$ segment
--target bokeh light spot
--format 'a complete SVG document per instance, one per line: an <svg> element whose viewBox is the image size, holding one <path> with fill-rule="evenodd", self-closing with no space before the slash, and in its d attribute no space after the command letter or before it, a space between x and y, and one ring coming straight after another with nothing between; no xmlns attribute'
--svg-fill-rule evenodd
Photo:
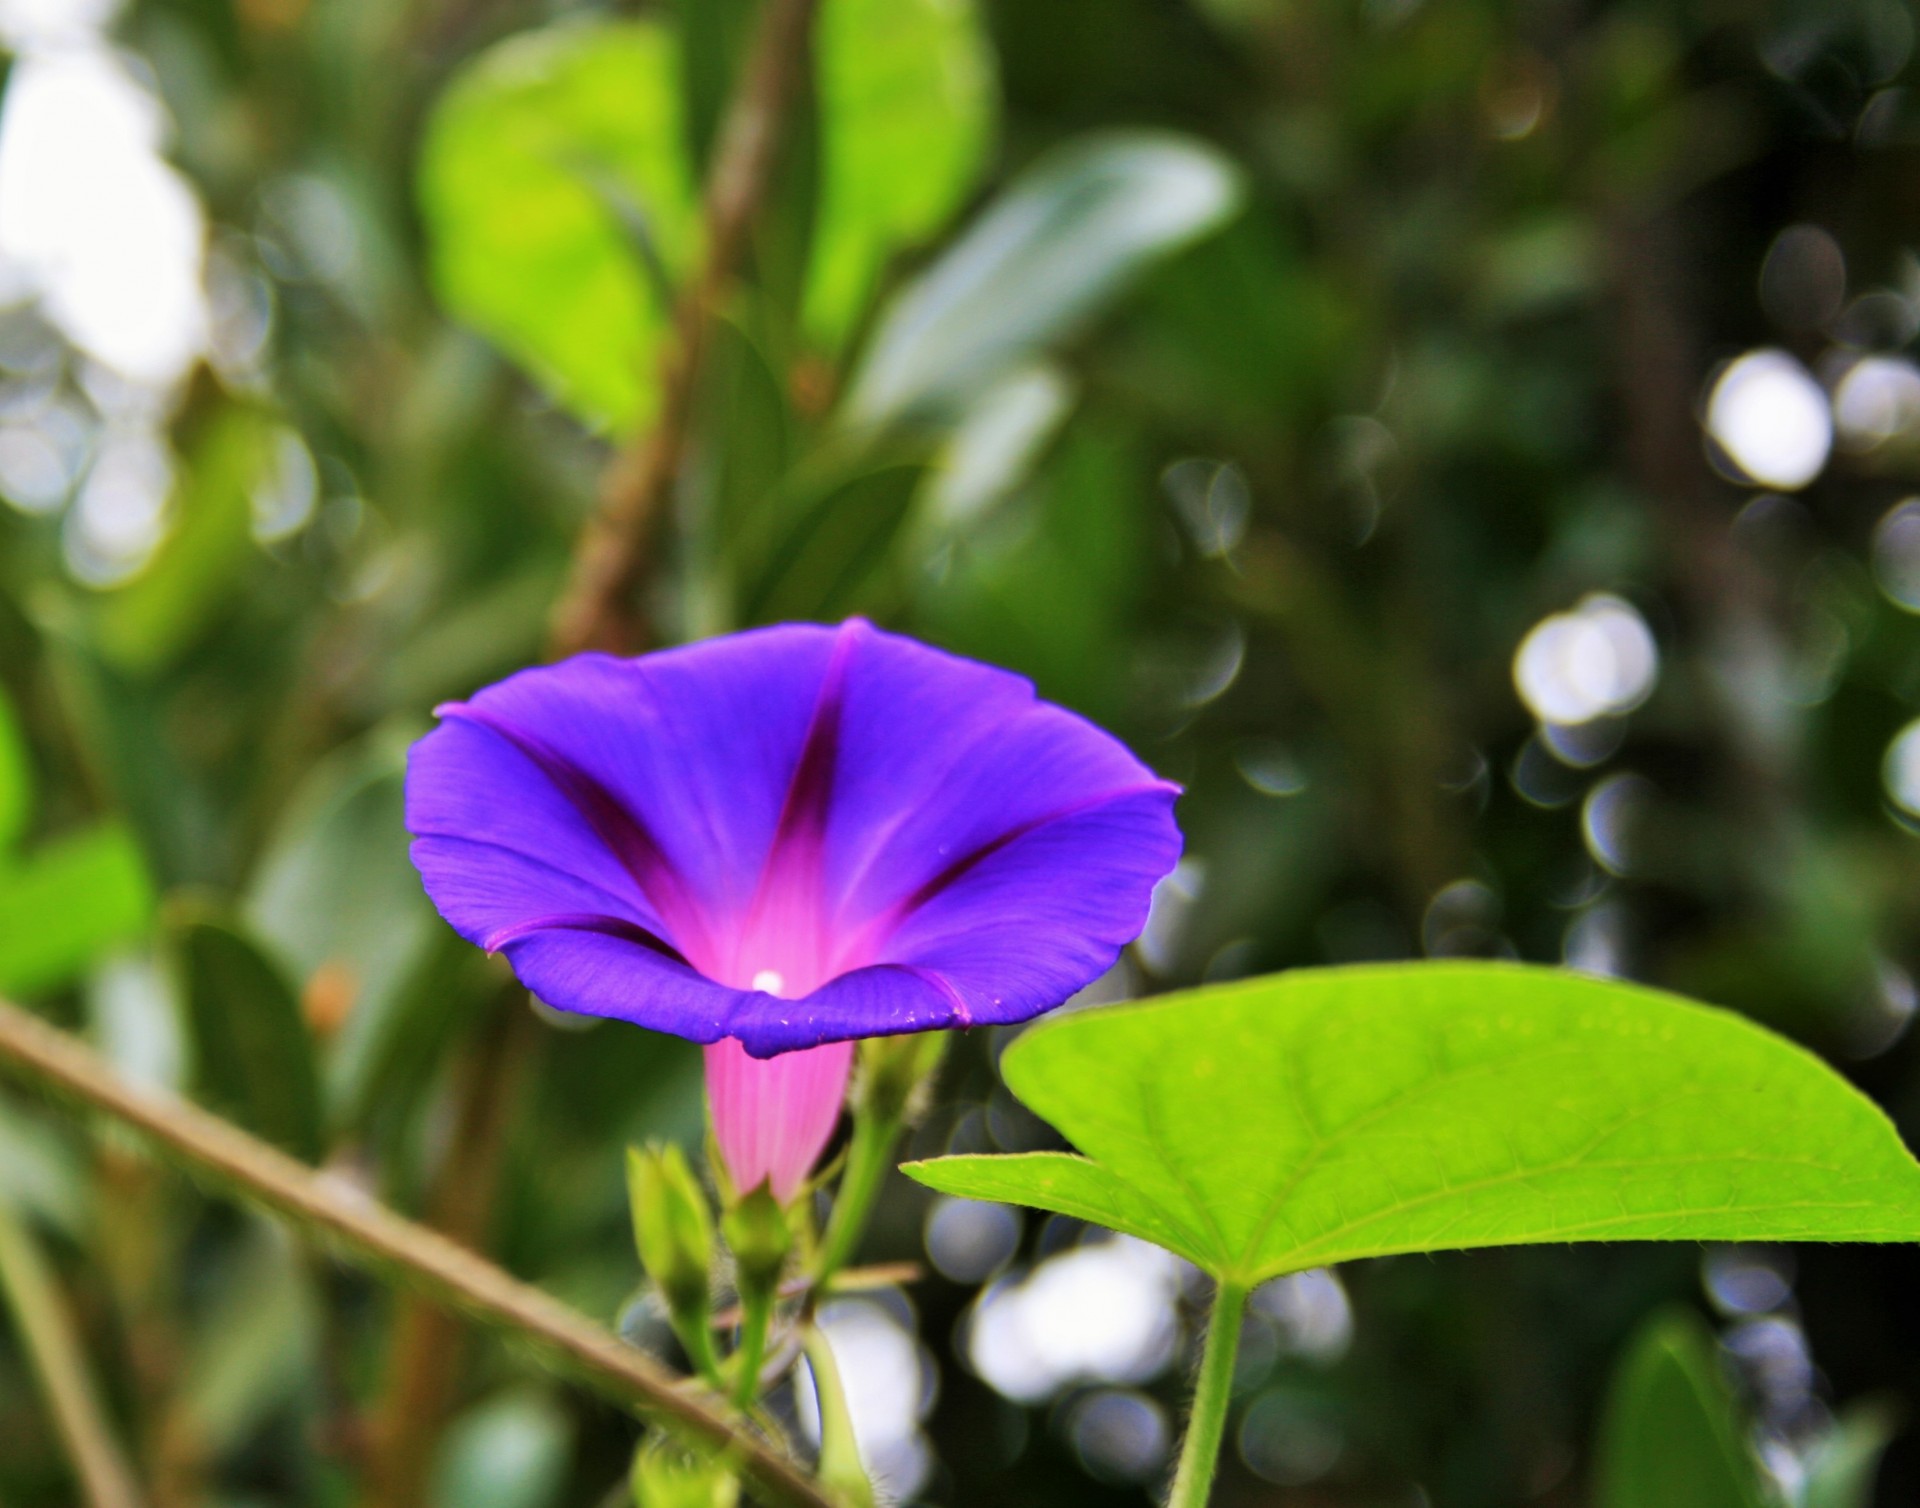
<svg viewBox="0 0 1920 1508"><path fill-rule="evenodd" d="M1907 724L1892 740L1883 759L1882 776L1887 796L1901 810L1911 816L1920 817L1920 719Z"/></svg>
<svg viewBox="0 0 1920 1508"><path fill-rule="evenodd" d="M939 1272L956 1283L977 1283L987 1279L1013 1258L1021 1237L1022 1221L1018 1211L1002 1204L943 1196L934 1203L925 1222L924 1241L929 1259Z"/></svg>
<svg viewBox="0 0 1920 1508"><path fill-rule="evenodd" d="M1841 444L1855 451L1871 450L1920 426L1920 368L1906 358L1868 355L1853 363L1839 382L1832 398L1835 424Z"/></svg>
<svg viewBox="0 0 1920 1508"><path fill-rule="evenodd" d="M1876 581L1890 601L1911 612L1920 612L1920 498L1908 498L1895 505L1881 518L1874 531L1871 549L1872 570Z"/></svg>
<svg viewBox="0 0 1920 1508"><path fill-rule="evenodd" d="M986 1290L972 1314L967 1349L974 1370L1001 1394L1018 1402L1041 1402L1072 1382L1142 1383L1162 1373L1177 1354L1180 1330L1175 1306L1184 1269L1178 1258L1134 1238L1124 1236L1082 1244L1049 1258L1023 1278L1009 1280Z"/></svg>
<svg viewBox="0 0 1920 1508"><path fill-rule="evenodd" d="M1591 593L1570 612L1546 617L1529 632L1516 654L1513 671L1515 685L1524 703L1543 724L1576 725L1636 708L1650 695L1658 675L1658 652L1650 630L1637 610L1619 597Z"/></svg>
<svg viewBox="0 0 1920 1508"><path fill-rule="evenodd" d="M1164 1409L1151 1398L1131 1390L1099 1390L1076 1402L1068 1414L1066 1429L1077 1456L1089 1474L1100 1480L1122 1484L1141 1483L1153 1477L1165 1460L1171 1443L1171 1430Z"/></svg>
<svg viewBox="0 0 1920 1508"><path fill-rule="evenodd" d="M1833 418L1827 394L1799 361L1780 349L1761 349L1740 357L1721 371L1707 403L1706 428L1729 462L1751 481L1783 490L1796 490L1810 483L1824 468L1833 444Z"/></svg>

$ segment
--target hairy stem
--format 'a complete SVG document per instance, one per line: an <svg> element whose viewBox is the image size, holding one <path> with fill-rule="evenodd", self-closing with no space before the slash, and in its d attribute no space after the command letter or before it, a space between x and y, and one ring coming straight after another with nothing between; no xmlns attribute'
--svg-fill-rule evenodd
<svg viewBox="0 0 1920 1508"><path fill-rule="evenodd" d="M571 1308L429 1229L399 1216L335 1176L310 1167L199 1108L173 1096L125 1084L87 1045L15 1006L0 1001L0 1070L112 1117L139 1132L186 1169L225 1190L281 1215L385 1274L535 1350L545 1362L687 1441L725 1455L769 1508L835 1508L793 1464L739 1424L706 1388L682 1381Z"/></svg>
<svg viewBox="0 0 1920 1508"><path fill-rule="evenodd" d="M13 1209L0 1201L0 1284L24 1351L52 1415L55 1427L79 1478L88 1508L141 1508L142 1500L129 1465L109 1426L68 1309L36 1240Z"/></svg>
<svg viewBox="0 0 1920 1508"><path fill-rule="evenodd" d="M808 1325L804 1348L813 1378L820 1425L820 1448L817 1472L823 1486L837 1495L850 1508L872 1508L874 1501L873 1489L859 1456L850 1411L831 1343L817 1326Z"/></svg>
<svg viewBox="0 0 1920 1508"><path fill-rule="evenodd" d="M738 1347L731 1361L735 1371L732 1389L735 1405L743 1409L751 1407L760 1393L761 1369L765 1358L774 1309L774 1293L770 1290L758 1290L741 1296L741 1324Z"/></svg>
<svg viewBox="0 0 1920 1508"><path fill-rule="evenodd" d="M1230 1403L1241 1325L1247 1294L1245 1287L1221 1281L1216 1290L1186 1434L1167 1508L1205 1508L1211 1488Z"/></svg>

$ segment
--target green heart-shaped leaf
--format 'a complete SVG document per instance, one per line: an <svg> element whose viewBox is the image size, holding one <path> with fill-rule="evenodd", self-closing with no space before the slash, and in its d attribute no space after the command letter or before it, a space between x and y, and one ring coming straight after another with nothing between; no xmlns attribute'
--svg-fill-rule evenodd
<svg viewBox="0 0 1920 1508"><path fill-rule="evenodd" d="M1343 1260L1394 1253L1581 1240L1717 1239L1920 1240L1920 1170L1881 1111L1812 1055L1733 1014L1632 985L1531 966L1447 963L1301 971L1056 1019L1023 1035L1002 1058L1007 1085L1086 1153L951 1157L907 1165L911 1176L945 1193L1052 1209L1132 1233L1182 1254L1219 1278L1244 1283Z"/></svg>

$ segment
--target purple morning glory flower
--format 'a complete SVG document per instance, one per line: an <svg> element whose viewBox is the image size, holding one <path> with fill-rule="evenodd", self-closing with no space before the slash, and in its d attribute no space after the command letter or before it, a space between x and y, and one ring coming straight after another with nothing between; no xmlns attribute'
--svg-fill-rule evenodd
<svg viewBox="0 0 1920 1508"><path fill-rule="evenodd" d="M413 856L435 905L464 938L509 957L521 981L555 1008L627 1020L706 1044L716 1126L735 1183L797 1186L788 1144L812 1141L807 1166L830 1135L851 1059L851 1038L1024 1019L1053 1007L1106 969L1143 924L1151 891L1181 850L1172 810L1176 793L1101 729L1036 698L1028 681L853 621L836 629L802 624L761 629L629 660L591 654L523 672L439 711L442 723L412 749L406 787Z"/></svg>

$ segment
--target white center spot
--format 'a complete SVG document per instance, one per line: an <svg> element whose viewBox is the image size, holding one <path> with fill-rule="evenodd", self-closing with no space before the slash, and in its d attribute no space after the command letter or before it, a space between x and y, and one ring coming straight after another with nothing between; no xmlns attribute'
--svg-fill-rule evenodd
<svg viewBox="0 0 1920 1508"><path fill-rule="evenodd" d="M784 989L784 978L779 972L772 970L762 970L753 977L752 986L754 990L778 996Z"/></svg>

